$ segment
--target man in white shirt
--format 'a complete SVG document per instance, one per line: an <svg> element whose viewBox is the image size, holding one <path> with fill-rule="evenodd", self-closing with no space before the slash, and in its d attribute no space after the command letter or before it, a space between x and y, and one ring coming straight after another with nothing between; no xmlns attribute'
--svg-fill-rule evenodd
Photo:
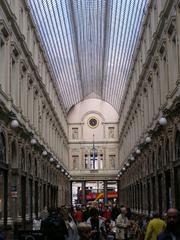
<svg viewBox="0 0 180 240"><path fill-rule="evenodd" d="M117 240L127 240L128 238L128 234L130 223L126 215L127 214L127 210L126 207L122 207L121 209L121 213L118 216L116 220L116 236Z"/></svg>

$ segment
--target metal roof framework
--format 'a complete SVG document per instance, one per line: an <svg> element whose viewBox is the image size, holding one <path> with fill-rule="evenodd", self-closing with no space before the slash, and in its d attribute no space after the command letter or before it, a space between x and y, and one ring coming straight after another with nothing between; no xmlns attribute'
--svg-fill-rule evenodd
<svg viewBox="0 0 180 240"><path fill-rule="evenodd" d="M71 107L88 97L92 93L99 98L109 103L119 112L120 105L122 100L131 65L133 55L137 42L143 17L146 11L148 0L41 0L28 0L29 5L37 27L50 64L57 82L64 106L68 113Z"/></svg>

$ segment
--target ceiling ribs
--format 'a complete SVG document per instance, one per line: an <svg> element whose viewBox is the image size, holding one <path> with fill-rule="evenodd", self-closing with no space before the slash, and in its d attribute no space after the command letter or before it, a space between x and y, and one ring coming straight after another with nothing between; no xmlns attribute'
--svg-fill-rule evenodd
<svg viewBox="0 0 180 240"><path fill-rule="evenodd" d="M131 67L133 55L138 41L141 24L149 0L73 0L46 0L40 1L32 0L28 0L29 5L36 24L52 70L59 90L59 94L63 100L64 107L68 113L70 108L90 95L91 93L95 93L97 97L109 103L119 112L120 107L122 102Z"/></svg>

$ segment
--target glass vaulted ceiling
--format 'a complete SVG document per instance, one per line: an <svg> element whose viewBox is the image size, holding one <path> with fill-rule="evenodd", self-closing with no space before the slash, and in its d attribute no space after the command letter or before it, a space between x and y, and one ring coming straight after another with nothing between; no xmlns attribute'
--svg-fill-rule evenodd
<svg viewBox="0 0 180 240"><path fill-rule="evenodd" d="M47 54L52 69L59 87L60 94L62 97L66 111L67 111L75 104L92 94L110 103L118 112L127 80L132 58L140 31L140 26L147 7L148 0L28 0L36 24L40 34L41 39Z"/></svg>

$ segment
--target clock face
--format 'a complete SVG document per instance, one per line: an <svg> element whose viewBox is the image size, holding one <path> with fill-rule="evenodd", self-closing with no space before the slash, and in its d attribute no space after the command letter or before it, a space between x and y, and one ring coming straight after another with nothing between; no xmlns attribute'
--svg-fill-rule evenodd
<svg viewBox="0 0 180 240"><path fill-rule="evenodd" d="M96 128L98 125L98 119L94 117L92 117L88 119L88 123L89 127L94 128Z"/></svg>

